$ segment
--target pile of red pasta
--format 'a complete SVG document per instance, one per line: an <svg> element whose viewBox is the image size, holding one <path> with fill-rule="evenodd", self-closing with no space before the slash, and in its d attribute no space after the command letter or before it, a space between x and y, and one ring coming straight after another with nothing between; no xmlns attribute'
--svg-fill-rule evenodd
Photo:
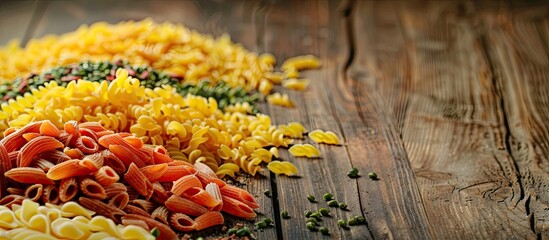
<svg viewBox="0 0 549 240"><path fill-rule="evenodd" d="M0 204L9 207L14 204L21 204L24 198L29 198L36 202L59 204L70 201L76 201L88 209L124 225L137 225L150 230L156 228L160 231L159 239L177 239L176 231L183 232L199 230L224 223L224 219L220 211L243 218L250 219L256 216L254 209L259 207L253 196L244 190L227 184L218 178L208 166L198 162L193 165L184 161L176 161L169 157L164 147L143 144L142 140L129 133L114 133L96 122L78 123L74 121L65 122L63 130L59 129L49 120L31 123L19 129L11 128L5 131L4 137L0 142L0 162L2 198Z"/></svg>

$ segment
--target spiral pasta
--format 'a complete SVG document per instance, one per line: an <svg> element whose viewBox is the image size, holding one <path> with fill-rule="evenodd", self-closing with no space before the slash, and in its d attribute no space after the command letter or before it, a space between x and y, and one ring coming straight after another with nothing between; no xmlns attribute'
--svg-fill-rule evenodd
<svg viewBox="0 0 549 240"><path fill-rule="evenodd" d="M271 161L267 166L270 171L276 174L283 174L288 176L292 176L298 174L298 170L296 166L290 162L284 161Z"/></svg>
<svg viewBox="0 0 549 240"><path fill-rule="evenodd" d="M294 107L295 104L294 104L292 100L290 100L287 94L281 94L277 92L267 96L267 101L272 104L287 107Z"/></svg>
<svg viewBox="0 0 549 240"><path fill-rule="evenodd" d="M320 152L315 146L308 144L296 144L289 148L289 152L294 156L299 157L318 157L320 156Z"/></svg>
<svg viewBox="0 0 549 240"><path fill-rule="evenodd" d="M318 129L312 131L308 133L309 138L310 138L317 143L336 144L334 145L340 144L340 142L339 138L334 132L330 131L323 131Z"/></svg>

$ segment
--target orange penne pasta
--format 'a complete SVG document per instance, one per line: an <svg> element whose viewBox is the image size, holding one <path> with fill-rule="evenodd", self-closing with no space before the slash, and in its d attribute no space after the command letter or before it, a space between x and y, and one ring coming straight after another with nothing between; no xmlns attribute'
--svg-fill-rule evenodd
<svg viewBox="0 0 549 240"><path fill-rule="evenodd" d="M14 168L4 173L4 176L12 179L17 182L29 184L41 184L50 185L55 183L48 177L44 171L38 168L26 167L20 167L18 168Z"/></svg>
<svg viewBox="0 0 549 240"><path fill-rule="evenodd" d="M179 239L176 233L168 226L149 217L147 217L135 214L128 214L122 217L122 219L131 219L140 220L146 222L150 230L156 227L159 231L160 235L159 233L158 239L169 240L175 240Z"/></svg>
<svg viewBox="0 0 549 240"><path fill-rule="evenodd" d="M66 178L61 180L59 186L59 198L61 202L67 202L74 198L77 195L78 191L78 184L76 179L71 177L72 178Z"/></svg>
<svg viewBox="0 0 549 240"><path fill-rule="evenodd" d="M46 185L48 186L44 186L42 197L42 201L45 203L47 203L58 204L60 199L59 198L59 193L57 188L53 185Z"/></svg>
<svg viewBox="0 0 549 240"><path fill-rule="evenodd" d="M93 172L95 172L97 171L103 166L104 162L104 157L102 153L95 153L93 154L84 156L80 162L79 163L80 165L89 169Z"/></svg>
<svg viewBox="0 0 549 240"><path fill-rule="evenodd" d="M224 219L222 214L218 212L215 212L211 211L213 212L208 212L198 217L194 220L196 224L195 230L199 231L206 228L217 225L220 225L224 223Z"/></svg>
<svg viewBox="0 0 549 240"><path fill-rule="evenodd" d="M31 201L36 201L40 200L41 197L43 192L43 185L41 184L33 184L27 188L24 194L26 198L33 200Z"/></svg>
<svg viewBox="0 0 549 240"><path fill-rule="evenodd" d="M131 214L135 214L144 216L149 217L150 217L150 214L146 212L146 211L139 207L134 205L129 204L123 209L126 213Z"/></svg>
<svg viewBox="0 0 549 240"><path fill-rule="evenodd" d="M92 130L80 127L79 130L80 135L83 136L89 137L95 141L96 143L98 139L97 133Z"/></svg>
<svg viewBox="0 0 549 240"><path fill-rule="evenodd" d="M51 121L47 120L46 120L40 125L39 132L39 133L46 136L50 136L55 138L59 136L61 133L61 132Z"/></svg>
<svg viewBox="0 0 549 240"><path fill-rule="evenodd" d="M112 135L107 135L100 137L98 141L100 145L101 145L106 148L110 148L109 146L114 144L116 145L120 145L124 147L129 150L132 154L136 156L140 159L145 163L150 161L149 156L146 154L140 151L134 147L122 138L120 135L116 134L110 134ZM141 166L138 165L138 167L142 167L145 165Z"/></svg>
<svg viewBox="0 0 549 240"><path fill-rule="evenodd" d="M151 218L153 218L153 219L161 222L168 225L169 224L168 220L169 210L167 207L163 206L158 206L151 214Z"/></svg>
<svg viewBox="0 0 549 240"><path fill-rule="evenodd" d="M79 126L82 129L88 129L94 132L99 132L108 130L104 127L98 122L86 122L84 123L80 123Z"/></svg>
<svg viewBox="0 0 549 240"><path fill-rule="evenodd" d="M168 164L167 170L161 177L157 179L158 181L163 182L172 182L177 180L184 176L189 175L196 173L196 171L193 166L185 165L169 166Z"/></svg>
<svg viewBox="0 0 549 240"><path fill-rule="evenodd" d="M129 188L128 189L127 192L129 196L129 198L130 200L137 199L140 195L138 191L133 187L130 185L125 187Z"/></svg>
<svg viewBox="0 0 549 240"><path fill-rule="evenodd" d="M82 193L86 196L98 199L105 199L106 197L106 193L104 187L100 184L94 180L90 178L83 178L80 182L79 186Z"/></svg>
<svg viewBox="0 0 549 240"><path fill-rule="evenodd" d="M153 160L155 164L168 163L175 161L167 155L157 152L153 152Z"/></svg>
<svg viewBox="0 0 549 240"><path fill-rule="evenodd" d="M94 173L94 177L96 181L100 184L105 187L110 185L116 182L120 179L119 175L109 166L103 166Z"/></svg>
<svg viewBox="0 0 549 240"><path fill-rule="evenodd" d="M138 149L141 149L144 145L143 141L139 138L136 137L132 135L130 136L124 137L123 139L127 142L134 147Z"/></svg>
<svg viewBox="0 0 549 240"><path fill-rule="evenodd" d="M204 207L190 200L173 195L165 202L165 206L170 210L175 212L182 213L193 216L199 216L209 211Z"/></svg>
<svg viewBox="0 0 549 240"><path fill-rule="evenodd" d="M132 219L122 218L122 219L121 223L126 226L133 225L140 227L148 231L150 231L149 227L146 222L142 220Z"/></svg>
<svg viewBox="0 0 549 240"><path fill-rule="evenodd" d="M147 212L147 213L151 213L154 209L154 204L150 201L142 199L136 199L131 201L132 204L141 208Z"/></svg>
<svg viewBox="0 0 549 240"><path fill-rule="evenodd" d="M71 141L73 137L74 136L65 132L63 132L57 137L55 138L57 139L61 142L66 146L69 146Z"/></svg>
<svg viewBox="0 0 549 240"><path fill-rule="evenodd" d="M218 204L212 207L207 208L211 211L217 211L217 212L221 211L223 207L223 203L222 196L220 189L218 185L214 183L210 183L206 185L205 189L212 197L218 201Z"/></svg>
<svg viewBox="0 0 549 240"><path fill-rule="evenodd" d="M123 162L126 167L127 167L132 163L134 163L137 167L141 168L146 166L145 162L144 162L136 155L129 149L121 145L114 144L110 144L112 145L109 145L109 150Z"/></svg>
<svg viewBox="0 0 549 240"><path fill-rule="evenodd" d="M183 196L188 199L192 201L208 208L212 208L218 205L219 205L219 201L212 196L210 194L200 187L191 187L183 193Z"/></svg>
<svg viewBox="0 0 549 240"><path fill-rule="evenodd" d="M49 179L54 180L58 180L71 177L85 176L90 174L92 171L86 167L84 167L79 164L80 160L70 160L58 164L53 167L48 171L47 176Z"/></svg>
<svg viewBox="0 0 549 240"><path fill-rule="evenodd" d="M221 193L224 196L230 197L240 201L244 203L250 207L254 209L259 208L259 205L251 194L245 190L231 185L227 185L219 189Z"/></svg>
<svg viewBox="0 0 549 240"><path fill-rule="evenodd" d="M182 196L184 192L193 187L200 188L202 187L202 185L198 178L193 175L186 175L175 181L171 189L171 191L174 195L178 196Z"/></svg>
<svg viewBox="0 0 549 240"><path fill-rule="evenodd" d="M244 218L249 219L256 217L256 213L247 205L233 198L227 197L228 196L223 196L223 207L222 211L235 216Z"/></svg>
<svg viewBox="0 0 549 240"><path fill-rule="evenodd" d="M145 176L137 167L136 164L132 163L129 166L128 170L124 176L124 180L131 186L141 195L146 197L147 199L151 197L153 192L152 184Z"/></svg>
<svg viewBox="0 0 549 240"><path fill-rule="evenodd" d="M216 184L220 187L224 187L226 184L225 182L218 178L214 171L211 168L204 164L199 162L195 162L194 166L197 172L196 175L198 179L202 182L203 186L206 186L207 184L212 182Z"/></svg>
<svg viewBox="0 0 549 240"><path fill-rule="evenodd" d="M11 166L15 167L16 166L19 153L19 151L12 151L14 152L9 152L8 154L8 158Z"/></svg>
<svg viewBox="0 0 549 240"><path fill-rule="evenodd" d="M168 193L162 185L158 182L154 182L153 185L153 194L152 199L157 202L163 204L165 203L169 196L168 197Z"/></svg>
<svg viewBox="0 0 549 240"><path fill-rule="evenodd" d="M60 163L71 159L71 157L70 157L62 151L58 150L55 150L51 151L47 151L43 153L40 154L40 157L53 163Z"/></svg>
<svg viewBox="0 0 549 240"><path fill-rule="evenodd" d="M7 193L15 195L19 195L24 196L25 192L25 190L23 189L10 187L8 188L7 189Z"/></svg>
<svg viewBox="0 0 549 240"><path fill-rule="evenodd" d="M31 163L33 158L39 154L46 151L58 149L63 147L63 144L54 138L47 136L40 136L33 139L24 145L20 150L18 156L17 167L28 167Z"/></svg>
<svg viewBox="0 0 549 240"><path fill-rule="evenodd" d="M122 183L117 182L105 187L105 191L107 196L107 198L111 198L116 195L123 192L126 193L127 193L127 187Z"/></svg>
<svg viewBox="0 0 549 240"><path fill-rule="evenodd" d="M115 134L114 133L114 131L110 130L104 130L106 131L102 131L96 132L96 133L99 139L100 138L104 136L109 135Z"/></svg>
<svg viewBox="0 0 549 240"><path fill-rule="evenodd" d="M79 203L84 207L99 214L111 219L112 220L117 224L121 223L120 222L120 218L126 214L124 211L114 206L110 205L104 203L99 200L85 197L80 197L79 199Z"/></svg>
<svg viewBox="0 0 549 240"><path fill-rule="evenodd" d="M108 204L116 207L120 209L124 209L127 205L129 202L129 195L125 192L121 192L111 197L108 203Z"/></svg>
<svg viewBox="0 0 549 240"><path fill-rule="evenodd" d="M21 136L27 141L29 141L39 136L43 136L39 133L36 133L32 132L30 133L26 133Z"/></svg>
<svg viewBox="0 0 549 240"><path fill-rule="evenodd" d="M71 159L82 159L85 155L80 149L76 148L69 148L67 147L63 149L64 153L68 155Z"/></svg>
<svg viewBox="0 0 549 240"><path fill-rule="evenodd" d="M170 217L169 222L172 227L180 231L187 232L195 230L197 225L190 217L182 213L172 213Z"/></svg>
<svg viewBox="0 0 549 240"><path fill-rule="evenodd" d="M99 146L94 139L88 136L81 136L79 137L78 137L74 144L75 147L83 152L83 153L88 154L94 153L98 151L99 150Z"/></svg>
<svg viewBox="0 0 549 240"><path fill-rule="evenodd" d="M164 163L163 164L159 164L146 166L139 169L145 176L149 181L153 182L155 181L164 175L168 169L168 165Z"/></svg>
<svg viewBox="0 0 549 240"><path fill-rule="evenodd" d="M79 126L77 122L72 120L70 121L69 121L64 124L64 128L65 132L72 135L76 135L76 137L78 133L79 135Z"/></svg>
<svg viewBox="0 0 549 240"><path fill-rule="evenodd" d="M8 153L20 148L27 142L22 136L24 133L33 132L39 132L39 129L42 123L43 122L34 122L28 124L22 128L13 133L10 134L1 140L0 142L6 149Z"/></svg>
<svg viewBox="0 0 549 240"><path fill-rule="evenodd" d="M7 128L4 132L4 136L3 136L4 138L8 136L13 133L15 133L18 129L15 127L11 127Z"/></svg>
<svg viewBox="0 0 549 240"><path fill-rule="evenodd" d="M117 173L122 174L126 172L126 167L122 161L108 150L106 148L104 151L103 149L104 161L104 165L111 167L111 168L117 172Z"/></svg>
<svg viewBox="0 0 549 240"><path fill-rule="evenodd" d="M2 143L0 143L0 198L2 198L7 195L6 194L7 185L6 183L5 172L9 171L12 167L8 153L6 149Z"/></svg>
<svg viewBox="0 0 549 240"><path fill-rule="evenodd" d="M47 160L40 158L36 160L31 165L31 167L36 168L38 168L45 172L49 171L49 169L55 165L55 164Z"/></svg>
<svg viewBox="0 0 549 240"><path fill-rule="evenodd" d="M12 208L12 205L15 204L20 206L25 198L24 196L16 195L8 195L0 199L0 205L8 208Z"/></svg>

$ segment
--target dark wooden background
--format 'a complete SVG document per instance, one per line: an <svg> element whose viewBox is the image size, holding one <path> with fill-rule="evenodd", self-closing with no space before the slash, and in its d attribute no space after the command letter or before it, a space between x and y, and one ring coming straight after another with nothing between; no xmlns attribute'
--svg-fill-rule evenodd
<svg viewBox="0 0 549 240"><path fill-rule="evenodd" d="M322 58L323 68L304 73L313 83L305 93L286 91L296 102L298 107L291 109L262 105L263 111L272 116L275 124L299 120L309 129L331 129L344 138L345 146L321 146L322 159L297 159L283 152L283 157L295 163L301 171L301 179L267 175L249 180L246 187L258 197L263 214L276 220L274 228L255 232L260 239L325 239L320 233L306 231L303 210L324 207L324 203L310 204L304 196L314 193L319 199L324 192L334 192L338 200L348 203L350 211L332 211L333 218L325 218L322 224L329 227L333 239L549 239L549 4L542 1L326 1L221 1L38 1L32 0L4 1L0 3L0 45L12 38L20 38L22 42L51 33L58 34L75 30L79 25L102 21L113 23L123 20L138 20L149 17L159 22L166 21L179 22L205 33L216 35L228 32L234 40L252 51L273 53L279 60L301 54L314 54ZM365 216L368 224L345 230L336 227L336 221L353 215ZM350 179L345 174L354 165L364 174L373 170L381 178L378 182L365 177ZM275 213L287 209L293 218L284 221ZM275 197L267 198L261 193L271 188Z"/></svg>

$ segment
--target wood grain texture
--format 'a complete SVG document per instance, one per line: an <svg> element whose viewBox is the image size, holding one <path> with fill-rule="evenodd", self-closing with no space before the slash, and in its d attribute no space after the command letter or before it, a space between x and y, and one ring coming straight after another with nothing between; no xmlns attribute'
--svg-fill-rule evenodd
<svg viewBox="0 0 549 240"><path fill-rule="evenodd" d="M549 238L549 232L549 136L549 101L549 58L547 40L547 29L544 27L549 19L549 12L545 9L529 8L518 11L506 11L498 13L498 19L491 12L486 14L483 22L486 29L491 29L485 37L490 58L493 63L496 83L500 88L503 107L509 131L507 137L507 144L519 171L522 188L521 198L525 205L525 212L528 216L530 221L530 228L537 234L538 238Z"/></svg>

